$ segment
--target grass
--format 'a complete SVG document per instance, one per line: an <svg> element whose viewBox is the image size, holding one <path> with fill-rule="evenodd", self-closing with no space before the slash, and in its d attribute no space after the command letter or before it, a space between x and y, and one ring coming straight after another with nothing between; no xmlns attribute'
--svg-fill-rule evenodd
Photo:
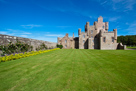
<svg viewBox="0 0 136 91"><path fill-rule="evenodd" d="M7 62L4 62L0 63L0 91L54 91L136 91L136 51L134 50L89 50L69 49L61 49L63 50L58 50L29 57L16 60Z"/></svg>
<svg viewBox="0 0 136 91"><path fill-rule="evenodd" d="M128 49L136 49L136 46L127 46Z"/></svg>

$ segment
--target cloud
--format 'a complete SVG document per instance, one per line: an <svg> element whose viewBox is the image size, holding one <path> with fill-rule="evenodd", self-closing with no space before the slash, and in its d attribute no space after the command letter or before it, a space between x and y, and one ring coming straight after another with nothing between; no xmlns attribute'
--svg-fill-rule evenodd
<svg viewBox="0 0 136 91"><path fill-rule="evenodd" d="M21 33L24 34L31 34L33 33L23 32L25 33Z"/></svg>
<svg viewBox="0 0 136 91"><path fill-rule="evenodd" d="M134 34L132 35L136 34L136 21L132 22L134 23L129 24L128 22L127 26L128 24L128 28L124 30L127 31L128 31L129 34Z"/></svg>
<svg viewBox="0 0 136 91"><path fill-rule="evenodd" d="M73 27L71 26L57 26L56 27L60 28L64 28Z"/></svg>
<svg viewBox="0 0 136 91"><path fill-rule="evenodd" d="M0 34L6 34L8 33L4 31L0 31Z"/></svg>
<svg viewBox="0 0 136 91"><path fill-rule="evenodd" d="M95 16L88 16L92 19L97 19L99 17Z"/></svg>
<svg viewBox="0 0 136 91"><path fill-rule="evenodd" d="M58 37L63 37L65 35L59 34L46 34L48 35L44 35L47 36Z"/></svg>
<svg viewBox="0 0 136 91"><path fill-rule="evenodd" d="M31 34L33 33L25 32L21 30L9 29L5 29L12 33L17 34Z"/></svg>
<svg viewBox="0 0 136 91"><path fill-rule="evenodd" d="M112 0L112 6L113 10L118 11L123 11L124 12L129 11L134 9L134 5L136 4L136 0Z"/></svg>
<svg viewBox="0 0 136 91"><path fill-rule="evenodd" d="M128 29L126 30L131 30L129 31L134 30L136 31L136 22L134 23L129 25Z"/></svg>
<svg viewBox="0 0 136 91"><path fill-rule="evenodd" d="M22 37L29 37L26 35L19 35Z"/></svg>
<svg viewBox="0 0 136 91"><path fill-rule="evenodd" d="M108 2L106 1L105 1L100 4L102 5L106 3Z"/></svg>
<svg viewBox="0 0 136 91"><path fill-rule="evenodd" d="M118 17L109 17L109 19L108 20L112 22L116 22L119 18L120 19L119 15Z"/></svg>
<svg viewBox="0 0 136 91"><path fill-rule="evenodd" d="M36 27L42 27L42 25L38 25L31 24L27 25L20 25L25 28L31 28L29 29Z"/></svg>

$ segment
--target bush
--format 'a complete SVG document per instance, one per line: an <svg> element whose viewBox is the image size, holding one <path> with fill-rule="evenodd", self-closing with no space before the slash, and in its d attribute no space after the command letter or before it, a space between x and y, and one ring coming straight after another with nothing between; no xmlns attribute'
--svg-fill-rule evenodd
<svg viewBox="0 0 136 91"><path fill-rule="evenodd" d="M37 51L42 50L48 49L47 48L47 46L43 43L37 48L36 49Z"/></svg>
<svg viewBox="0 0 136 91"><path fill-rule="evenodd" d="M15 53L25 52L32 51L33 50L33 46L31 46L25 43L23 43L19 41L16 41L18 42L14 44L11 42L10 41L8 45L2 45L0 46L0 50L2 50L3 54L1 55L9 55Z"/></svg>
<svg viewBox="0 0 136 91"><path fill-rule="evenodd" d="M58 45L57 43L57 48L58 48L62 49L63 47L63 45Z"/></svg>
<svg viewBox="0 0 136 91"><path fill-rule="evenodd" d="M21 53L13 55L14 54L12 54L8 56L7 55L3 57L0 57L0 62L4 62L18 59L31 56L43 53L52 51L60 49L58 48L54 48L56 49L46 50L35 51L27 52L23 53L25 54Z"/></svg>

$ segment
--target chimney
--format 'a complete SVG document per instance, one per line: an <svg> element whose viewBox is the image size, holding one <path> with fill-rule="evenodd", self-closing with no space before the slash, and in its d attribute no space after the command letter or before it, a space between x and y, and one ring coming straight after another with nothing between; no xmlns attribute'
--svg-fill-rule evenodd
<svg viewBox="0 0 136 91"><path fill-rule="evenodd" d="M78 35L82 34L81 33L81 29L79 27L78 31Z"/></svg>
<svg viewBox="0 0 136 91"><path fill-rule="evenodd" d="M67 38L68 37L68 33L66 33Z"/></svg>
<svg viewBox="0 0 136 91"><path fill-rule="evenodd" d="M98 23L101 22L103 22L103 17L101 16L99 17L98 18Z"/></svg>
<svg viewBox="0 0 136 91"><path fill-rule="evenodd" d="M73 39L74 37L74 31L73 33Z"/></svg>

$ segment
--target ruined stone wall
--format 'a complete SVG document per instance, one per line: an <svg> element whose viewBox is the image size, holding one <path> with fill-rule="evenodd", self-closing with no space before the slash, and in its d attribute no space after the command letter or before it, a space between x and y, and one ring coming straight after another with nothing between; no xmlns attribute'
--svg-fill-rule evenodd
<svg viewBox="0 0 136 91"><path fill-rule="evenodd" d="M51 47L55 48L57 43L45 41L33 39L27 38L18 37L14 36L4 35L0 34L0 45L6 45L10 43L8 42L16 43L17 41L17 40L28 44L32 46L33 46L33 50L34 50L43 43L49 48L50 47Z"/></svg>

